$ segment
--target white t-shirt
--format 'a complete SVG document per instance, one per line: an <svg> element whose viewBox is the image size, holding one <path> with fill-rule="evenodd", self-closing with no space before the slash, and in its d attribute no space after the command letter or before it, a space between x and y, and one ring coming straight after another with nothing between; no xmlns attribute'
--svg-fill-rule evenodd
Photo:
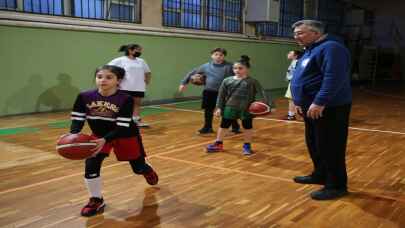
<svg viewBox="0 0 405 228"><path fill-rule="evenodd" d="M126 73L124 78L120 84L120 89L124 90L145 92L146 88L145 77L145 73L151 73L150 68L144 60L140 58L131 59L126 56L122 56L114 59L107 64L109 65L113 65L121 67L125 69Z"/></svg>

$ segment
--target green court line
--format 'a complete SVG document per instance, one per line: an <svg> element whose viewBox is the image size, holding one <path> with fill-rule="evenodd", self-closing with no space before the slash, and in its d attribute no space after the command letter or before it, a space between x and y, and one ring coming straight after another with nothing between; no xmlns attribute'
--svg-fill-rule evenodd
<svg viewBox="0 0 405 228"><path fill-rule="evenodd" d="M9 135L21 134L28 133L32 133L37 132L41 129L38 128L24 127L21 127L17 128L12 128L0 129L0 136Z"/></svg>
<svg viewBox="0 0 405 228"><path fill-rule="evenodd" d="M28 127L19 127L15 128L6 128L0 129L0 136L13 135L17 134L32 133L40 131L40 128ZM173 110L159 108L161 109L159 109L148 107L144 107L141 114L142 116L146 116L159 114L161 113L172 112ZM51 122L46 125L50 128L69 128L71 121L69 120L65 120L63 121ZM181 108L182 107L191 107L195 106L199 106L199 103L193 104L192 102L188 103L189 102L182 104ZM176 107L178 107L177 104Z"/></svg>
<svg viewBox="0 0 405 228"><path fill-rule="evenodd" d="M71 121L69 120L65 120L67 121L63 121L48 123L48 127L53 128L66 128L70 127Z"/></svg>
<svg viewBox="0 0 405 228"><path fill-rule="evenodd" d="M163 109L159 109L148 107L143 107L141 112L141 116L143 117L146 116L159 114L162 113L171 112L174 110Z"/></svg>
<svg viewBox="0 0 405 228"><path fill-rule="evenodd" d="M147 107L143 107L142 110L141 115L144 116L154 115L166 112L170 112L173 110L166 110L153 108ZM51 128L69 128L71 123L70 119L65 121L60 121L56 122L48 123L48 127Z"/></svg>
<svg viewBox="0 0 405 228"><path fill-rule="evenodd" d="M201 101L199 100L197 101L192 101L188 102L180 103L175 104L176 109L177 108L186 109L198 110L201 109Z"/></svg>

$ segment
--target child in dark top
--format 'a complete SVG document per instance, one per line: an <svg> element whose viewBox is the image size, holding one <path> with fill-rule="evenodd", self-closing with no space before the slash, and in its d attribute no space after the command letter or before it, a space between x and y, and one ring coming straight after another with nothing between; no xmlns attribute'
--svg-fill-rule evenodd
<svg viewBox="0 0 405 228"><path fill-rule="evenodd" d="M71 116L72 121L70 133L75 134L80 133L87 119L88 123L93 135L96 139L92 141L96 143L93 156L85 160L85 182L90 196L90 200L81 211L81 216L92 216L103 211L105 206L101 191L102 183L100 173L102 162L109 154L113 148L118 161L129 161L134 173L144 176L146 180L150 185L154 185L158 183L158 176L150 165L145 162L146 155L144 150L140 133L136 123L132 120L133 104L133 99L125 92L118 90L118 86L125 74L125 70L119 67L110 65L106 65L96 69L95 78L97 89L83 92L79 94L75 102Z"/></svg>
<svg viewBox="0 0 405 228"><path fill-rule="evenodd" d="M212 123L213 119L213 115L215 108L218 95L218 90L223 80L227 77L233 75L232 64L224 60L226 55L227 55L227 51L223 48L216 48L211 51L211 57L212 61L204 64L194 69L186 75L184 79L181 81L181 85L179 87L179 91L182 92L186 89L186 85L189 83L191 76L197 73L206 75L206 82L202 95L202 104L201 108L204 109L204 125L199 131L200 135L201 134L213 133ZM232 132L236 133L240 133L240 128L237 122L235 120L232 124Z"/></svg>
<svg viewBox="0 0 405 228"><path fill-rule="evenodd" d="M252 126L253 116L248 111L250 104L255 101L260 100L267 103L267 100L263 90L259 82L253 78L249 76L249 67L250 69L249 57L244 55L239 61L234 63L233 70L236 76L229 77L224 80L221 85L216 106L217 108L215 115L222 116L221 124L218 130L216 141L214 143L207 146L207 153L223 151L223 146L224 130L229 128L232 122L238 119L242 119L242 125L244 129L244 136L243 155L252 155L251 143L253 134Z"/></svg>

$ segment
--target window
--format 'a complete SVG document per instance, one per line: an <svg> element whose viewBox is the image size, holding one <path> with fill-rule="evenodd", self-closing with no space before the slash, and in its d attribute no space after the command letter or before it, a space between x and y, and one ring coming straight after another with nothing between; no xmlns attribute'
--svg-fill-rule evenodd
<svg viewBox="0 0 405 228"><path fill-rule="evenodd" d="M25 0L23 1L24 5L23 8L25 12L28 12L41 14L58 15L63 15L62 0Z"/></svg>
<svg viewBox="0 0 405 228"><path fill-rule="evenodd" d="M261 22L256 24L256 35L261 36L277 36L278 32L278 30L279 24L275 22Z"/></svg>
<svg viewBox="0 0 405 228"><path fill-rule="evenodd" d="M0 0L0 9L3 10L13 10L17 8L16 0Z"/></svg>
<svg viewBox="0 0 405 228"><path fill-rule="evenodd" d="M164 25L168 26L177 27L193 28L197 29L201 28L201 17L202 9L201 0L164 0L163 2L164 10L163 14L164 20Z"/></svg>
<svg viewBox="0 0 405 228"><path fill-rule="evenodd" d="M110 5L110 9L109 18L113 20L124 21L129 21L127 22L133 21L135 16L134 14L134 10L135 6L134 1L129 1L124 4L121 2L112 2Z"/></svg>
<svg viewBox="0 0 405 228"><path fill-rule="evenodd" d="M202 9L201 0L185 0L183 4L183 12L185 13L180 14L180 22L184 27L195 28L199 28L201 25L201 15Z"/></svg>
<svg viewBox="0 0 405 228"><path fill-rule="evenodd" d="M280 18L280 23L279 36L284 37L293 37L293 31L291 27L295 22L300 20L303 19L303 12L304 8L303 1L301 0L282 0L281 2L280 13L281 17Z"/></svg>
<svg viewBox="0 0 405 228"><path fill-rule="evenodd" d="M178 24L179 24L180 18L180 11L177 9L180 9L180 1L178 0L165 0L163 2L163 6L164 10L163 12L164 24L168 26L174 26Z"/></svg>
<svg viewBox="0 0 405 228"><path fill-rule="evenodd" d="M41 14L67 16L85 18L91 19L110 20L126 22L131 22L140 23L140 0L21 0L22 6L16 5L21 1L13 0L0 0L0 10L10 10Z"/></svg>
<svg viewBox="0 0 405 228"><path fill-rule="evenodd" d="M234 32L239 32L241 29L242 24L240 19L242 14L242 4L240 1L230 0L226 0L224 6L225 9L224 12L225 15L224 20L225 31Z"/></svg>
<svg viewBox="0 0 405 228"><path fill-rule="evenodd" d="M303 19L303 0L280 0L280 17L278 22L262 22L256 24L256 31L257 35L261 36L278 37L293 37L293 32L291 28L292 24L297 21Z"/></svg>
<svg viewBox="0 0 405 228"><path fill-rule="evenodd" d="M295 22L304 18L303 15L303 9L304 5L302 0L280 0L280 17L279 22L265 22L256 24L256 29L257 35L264 36L292 37L293 37L293 32L290 26ZM313 18L321 21L326 24L326 31L332 33L340 33L342 28L343 19L344 11L344 2L337 0L323 0L318 2L317 17Z"/></svg>
<svg viewBox="0 0 405 228"><path fill-rule="evenodd" d="M163 0L163 25L173 27L200 29L215 31L241 33L242 7L242 0Z"/></svg>
<svg viewBox="0 0 405 228"><path fill-rule="evenodd" d="M103 0L74 0L73 16L84 18L97 19L102 19L105 17L104 10L105 9Z"/></svg>
<svg viewBox="0 0 405 228"><path fill-rule="evenodd" d="M223 4L224 1L218 0L209 0L208 3L208 29L210 30L217 31L221 31L222 26L223 14L224 13Z"/></svg>
<svg viewBox="0 0 405 228"><path fill-rule="evenodd" d="M325 22L326 26L326 31L330 33L340 34L343 25L344 5L343 3L337 0L329 0L327 1L320 1L318 7L318 20Z"/></svg>

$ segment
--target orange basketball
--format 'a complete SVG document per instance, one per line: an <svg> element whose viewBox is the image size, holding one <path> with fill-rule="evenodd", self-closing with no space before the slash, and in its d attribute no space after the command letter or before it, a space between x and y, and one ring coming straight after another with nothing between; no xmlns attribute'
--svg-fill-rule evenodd
<svg viewBox="0 0 405 228"><path fill-rule="evenodd" d="M250 113L256 116L261 115L265 115L271 112L270 106L264 103L259 101L256 101L252 103L251 104L249 107L249 113Z"/></svg>
<svg viewBox="0 0 405 228"><path fill-rule="evenodd" d="M94 152L90 150L96 147L96 143L89 141L96 139L95 137L88 135L80 133L78 134L67 134L62 136L57 142L56 149L59 154L64 157L70 159L74 160L78 160L85 159L91 156Z"/></svg>
<svg viewBox="0 0 405 228"><path fill-rule="evenodd" d="M205 85L206 80L206 76L202 74L195 74L191 76L190 81L192 84L202 86L200 85Z"/></svg>

